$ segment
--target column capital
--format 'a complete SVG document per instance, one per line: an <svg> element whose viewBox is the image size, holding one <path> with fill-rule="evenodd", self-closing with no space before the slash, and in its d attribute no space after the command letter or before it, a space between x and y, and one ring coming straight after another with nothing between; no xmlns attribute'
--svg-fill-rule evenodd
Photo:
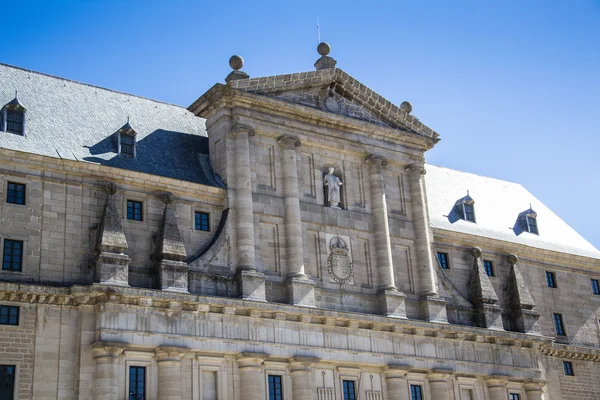
<svg viewBox="0 0 600 400"><path fill-rule="evenodd" d="M251 127L243 125L236 124L231 130L231 132L232 136L236 136L246 134L249 136L254 136L255 134L254 130Z"/></svg>
<svg viewBox="0 0 600 400"><path fill-rule="evenodd" d="M184 355L190 351L190 349L185 347L169 346L160 346L155 349L155 355L157 362L179 362Z"/></svg>
<svg viewBox="0 0 600 400"><path fill-rule="evenodd" d="M298 137L290 135L283 135L278 139L278 143L282 148L286 149L290 149L294 150L296 147L300 147L301 146L301 142Z"/></svg>
<svg viewBox="0 0 600 400"><path fill-rule="evenodd" d="M498 375L494 375L487 377L485 380L486 385L488 388L497 387L506 387L506 386L508 382L508 376Z"/></svg>
<svg viewBox="0 0 600 400"><path fill-rule="evenodd" d="M290 371L305 370L310 370L314 364L320 361L321 359L316 357L302 356L294 356L289 359L290 367Z"/></svg>
<svg viewBox="0 0 600 400"><path fill-rule="evenodd" d="M427 377L430 382L441 381L446 381L450 376L454 374L454 370L442 369L432 369L432 370L428 372L428 376Z"/></svg>
<svg viewBox="0 0 600 400"><path fill-rule="evenodd" d="M515 254L509 254L508 256L507 254L507 259L508 263L512 266L516 264L517 264L518 260L518 256Z"/></svg>
<svg viewBox="0 0 600 400"><path fill-rule="evenodd" d="M425 169L422 165L416 164L411 164L406 166L405 167L405 171L410 172L408 173L413 173L421 175L425 175L426 174L426 170Z"/></svg>
<svg viewBox="0 0 600 400"><path fill-rule="evenodd" d="M382 167L387 166L388 162L387 161L384 157L374 154L370 154L365 160L366 163L369 164L377 165Z"/></svg>
<svg viewBox="0 0 600 400"><path fill-rule="evenodd" d="M128 343L116 342L98 342L93 342L92 347L93 358L110 357L119 357L124 351L128 347Z"/></svg>
<svg viewBox="0 0 600 400"><path fill-rule="evenodd" d="M265 359L269 357L269 354L264 353L246 352L242 352L236 356L238 364L241 368L248 367L260 367L263 363Z"/></svg>
<svg viewBox="0 0 600 400"><path fill-rule="evenodd" d="M383 368L383 372L385 379L401 378L405 378L407 374L413 367L406 365L394 364L390 364Z"/></svg>

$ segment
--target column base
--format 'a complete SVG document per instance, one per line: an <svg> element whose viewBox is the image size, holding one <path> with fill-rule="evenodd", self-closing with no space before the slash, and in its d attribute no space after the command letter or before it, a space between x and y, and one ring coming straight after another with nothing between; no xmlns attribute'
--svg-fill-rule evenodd
<svg viewBox="0 0 600 400"><path fill-rule="evenodd" d="M541 331L538 322L540 315L538 312L531 310L527 310L523 309L516 313L516 329L521 332L528 334L537 335L541 335Z"/></svg>
<svg viewBox="0 0 600 400"><path fill-rule="evenodd" d="M180 261L162 260L158 266L159 288L164 291L183 293L189 293L188 288L188 275L189 267L187 263Z"/></svg>
<svg viewBox="0 0 600 400"><path fill-rule="evenodd" d="M110 253L106 252L100 252L96 261L95 269L96 281L102 284L109 285L129 287L128 280L128 268L131 261L127 255L123 254Z"/></svg>
<svg viewBox="0 0 600 400"><path fill-rule="evenodd" d="M477 310L474 316L474 324L477 326L494 330L504 330L503 326L502 315L502 308L496 305L492 304L486 304L484 303L479 310Z"/></svg>
<svg viewBox="0 0 600 400"><path fill-rule="evenodd" d="M238 288L240 296L243 300L248 300L266 302L266 291L265 286L266 276L262 273L252 270L242 270L238 271L237 278Z"/></svg>
<svg viewBox="0 0 600 400"><path fill-rule="evenodd" d="M405 302L406 296L401 292L393 290L383 290L378 296L378 301L379 305L380 313L385 316L394 318L407 319L406 312L406 307Z"/></svg>
<svg viewBox="0 0 600 400"><path fill-rule="evenodd" d="M286 283L290 304L299 306L312 308L316 307L314 290L316 283L307 278L293 277L288 279Z"/></svg>
<svg viewBox="0 0 600 400"><path fill-rule="evenodd" d="M442 298L436 295L429 295L421 298L419 307L420 309L421 318L427 321L447 324L448 322L446 306L447 302Z"/></svg>

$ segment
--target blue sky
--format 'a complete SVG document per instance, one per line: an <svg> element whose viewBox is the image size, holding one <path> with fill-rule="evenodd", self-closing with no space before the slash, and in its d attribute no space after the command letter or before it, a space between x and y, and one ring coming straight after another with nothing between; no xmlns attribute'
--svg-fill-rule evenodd
<svg viewBox="0 0 600 400"><path fill-rule="evenodd" d="M3 5L4 16L0 31L4 38L1 62L186 106L229 73L228 60L232 54L240 54L247 60L244 69L253 77L312 70L317 54L316 18L320 18L321 38L331 44L338 66L394 103L411 100L414 114L440 133L442 140L426 157L430 163L521 183L592 243L600 248L598 207L600 160L600 0L547 1L342 1L160 1L11 1Z"/></svg>

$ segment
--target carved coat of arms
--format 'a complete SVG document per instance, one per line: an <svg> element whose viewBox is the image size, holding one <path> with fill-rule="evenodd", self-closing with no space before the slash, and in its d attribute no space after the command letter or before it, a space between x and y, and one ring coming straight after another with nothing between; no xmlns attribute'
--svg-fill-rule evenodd
<svg viewBox="0 0 600 400"><path fill-rule="evenodd" d="M329 246L331 250L328 260L328 267L329 273L333 280L339 283L347 283L351 281L353 277L353 271L352 262L348 254L349 251L346 243L340 236L336 236L331 239Z"/></svg>

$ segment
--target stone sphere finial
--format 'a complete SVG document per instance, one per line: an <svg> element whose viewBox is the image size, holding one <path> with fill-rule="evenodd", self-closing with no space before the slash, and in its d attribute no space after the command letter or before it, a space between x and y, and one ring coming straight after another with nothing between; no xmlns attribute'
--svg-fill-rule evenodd
<svg viewBox="0 0 600 400"><path fill-rule="evenodd" d="M518 260L518 256L514 254L510 254L507 256L507 260L510 265L514 265L517 264Z"/></svg>
<svg viewBox="0 0 600 400"><path fill-rule="evenodd" d="M173 193L169 192L162 192L160 195L161 199L165 204L169 204L173 202L174 198L174 197Z"/></svg>
<svg viewBox="0 0 600 400"><path fill-rule="evenodd" d="M403 101L400 106L400 109L404 111L408 114L410 114L411 113L413 108L411 103L407 101Z"/></svg>
<svg viewBox="0 0 600 400"><path fill-rule="evenodd" d="M241 69L242 68L244 64L244 60L241 56L237 55L233 55L229 60L229 64L232 69L236 70L236 71Z"/></svg>
<svg viewBox="0 0 600 400"><path fill-rule="evenodd" d="M474 258L478 258L481 257L482 253L482 252L481 248L477 247L474 247L470 249L470 253Z"/></svg>
<svg viewBox="0 0 600 400"><path fill-rule="evenodd" d="M110 195L114 195L117 191L117 186L114 182L110 181L106 181L102 186L102 190L106 193Z"/></svg>
<svg viewBox="0 0 600 400"><path fill-rule="evenodd" d="M331 49L331 47L328 43L324 42L322 42L318 44L317 49L318 53L322 56L326 56L330 53Z"/></svg>

